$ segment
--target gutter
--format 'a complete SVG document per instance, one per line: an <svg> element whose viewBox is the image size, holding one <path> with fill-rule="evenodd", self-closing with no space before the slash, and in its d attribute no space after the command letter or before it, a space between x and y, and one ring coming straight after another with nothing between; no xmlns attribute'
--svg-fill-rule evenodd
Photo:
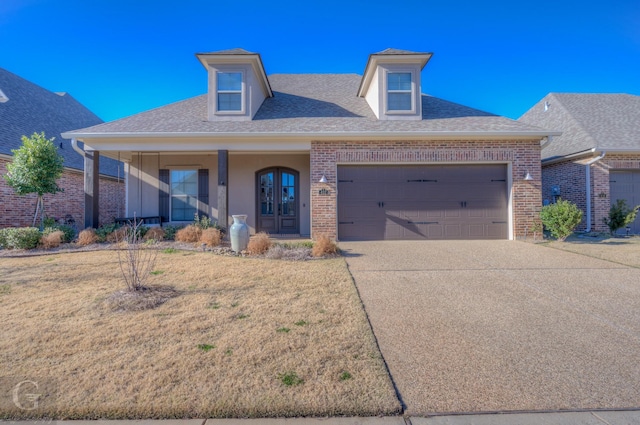
<svg viewBox="0 0 640 425"><path fill-rule="evenodd" d="M541 144L540 149L541 147L541 151L545 148L552 143L553 137L554 136L550 134L545 138L546 140Z"/></svg>
<svg viewBox="0 0 640 425"><path fill-rule="evenodd" d="M586 233L591 232L591 202L592 204L591 195L591 175L590 170L591 165L599 161L605 157L606 153L603 151L599 156L591 160L585 164L586 188Z"/></svg>
<svg viewBox="0 0 640 425"><path fill-rule="evenodd" d="M74 138L71 139L71 144L72 148L84 158L85 157L85 153L83 149L80 149L78 145L77 144L77 140Z"/></svg>
<svg viewBox="0 0 640 425"><path fill-rule="evenodd" d="M409 138L421 138L428 137L436 139L441 138L475 137L480 138L505 138L516 137L539 138L561 135L561 132L539 131L409 131L374 131L354 132L337 131L333 132L129 132L95 133L70 132L62 133L62 137L66 139L98 139L121 138L193 138L220 139L228 140L233 139L262 139L293 140L343 139L356 139L364 138L386 140L405 140Z"/></svg>

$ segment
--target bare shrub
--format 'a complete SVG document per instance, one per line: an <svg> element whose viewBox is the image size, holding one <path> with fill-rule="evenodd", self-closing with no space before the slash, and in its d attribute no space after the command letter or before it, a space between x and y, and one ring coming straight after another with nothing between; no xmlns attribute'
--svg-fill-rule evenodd
<svg viewBox="0 0 640 425"><path fill-rule="evenodd" d="M253 255L260 255L266 253L270 248L272 243L268 235L268 234L261 232L250 238L247 248L248 252Z"/></svg>
<svg viewBox="0 0 640 425"><path fill-rule="evenodd" d="M160 241L164 240L165 235L165 231L160 227L151 227L146 233L143 238L146 241L151 240Z"/></svg>
<svg viewBox="0 0 640 425"><path fill-rule="evenodd" d="M124 226L114 230L113 232L109 233L106 237L106 241L110 243L118 243L127 239L127 234L130 233L130 227L128 226Z"/></svg>
<svg viewBox="0 0 640 425"><path fill-rule="evenodd" d="M40 240L40 244L46 249L56 248L61 244L64 237L64 232L57 230L42 236Z"/></svg>
<svg viewBox="0 0 640 425"><path fill-rule="evenodd" d="M331 239L325 235L321 235L315 242L312 249L312 255L315 257L321 257L327 255L334 255L338 253L338 248L335 242L331 241Z"/></svg>
<svg viewBox="0 0 640 425"><path fill-rule="evenodd" d="M175 236L175 240L180 242L195 243L199 241L202 233L202 229L194 225L189 225L184 228L179 230L178 231Z"/></svg>
<svg viewBox="0 0 640 425"><path fill-rule="evenodd" d="M118 240L119 246L117 251L120 268L128 291L142 291L148 289L143 285L155 267L155 263L157 256L157 249L141 243L142 239L140 229L142 225L142 221L137 221L134 216L134 220L128 227L119 229L113 233L122 235L122 239ZM126 230L120 233L119 230Z"/></svg>
<svg viewBox="0 0 640 425"><path fill-rule="evenodd" d="M211 227L203 230L199 240L200 242L205 244L210 247L219 246L221 242L222 238L221 232L217 229Z"/></svg>
<svg viewBox="0 0 640 425"><path fill-rule="evenodd" d="M85 246L93 244L98 242L98 237L95 230L93 228L90 228L83 230L79 233L78 238L78 245L83 246Z"/></svg>

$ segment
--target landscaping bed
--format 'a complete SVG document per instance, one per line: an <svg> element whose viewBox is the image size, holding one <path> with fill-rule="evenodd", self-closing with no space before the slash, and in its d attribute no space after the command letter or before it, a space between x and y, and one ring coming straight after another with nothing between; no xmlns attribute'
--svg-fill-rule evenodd
<svg viewBox="0 0 640 425"><path fill-rule="evenodd" d="M6 395L19 383L26 380L40 383L38 408L24 411L5 399L0 401L0 419L180 418L355 415L370 416L400 413L400 406L352 280L342 257L296 262L262 258L215 255L188 243L190 251L179 249L175 242L159 251L153 272L147 283L149 289L167 295L157 307L138 311L114 308L113 296L124 289L117 252L96 244L66 252L45 251L49 255L7 256L21 253L17 250L3 250L0 262L0 323L4 324L0 344L1 384Z"/></svg>

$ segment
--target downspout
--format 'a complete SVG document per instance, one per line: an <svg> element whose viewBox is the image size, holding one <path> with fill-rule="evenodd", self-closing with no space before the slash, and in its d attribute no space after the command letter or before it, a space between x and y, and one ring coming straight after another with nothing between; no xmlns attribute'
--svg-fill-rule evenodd
<svg viewBox="0 0 640 425"><path fill-rule="evenodd" d="M599 161L605 157L606 153L603 151L599 156L591 160L585 164L586 188L586 233L591 232L591 175L590 170L591 165Z"/></svg>
<svg viewBox="0 0 640 425"><path fill-rule="evenodd" d="M541 151L551 143L552 143L552 137L554 136L549 135L544 139L546 139L544 143L542 143L540 147L541 149Z"/></svg>
<svg viewBox="0 0 640 425"><path fill-rule="evenodd" d="M71 144L72 148L84 158L85 154L84 150L80 148L79 147L77 144L77 140L74 138L71 139Z"/></svg>

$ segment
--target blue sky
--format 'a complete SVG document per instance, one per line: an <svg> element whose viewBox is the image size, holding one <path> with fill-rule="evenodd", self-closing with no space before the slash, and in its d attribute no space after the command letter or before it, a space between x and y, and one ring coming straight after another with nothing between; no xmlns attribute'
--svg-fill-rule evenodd
<svg viewBox="0 0 640 425"><path fill-rule="evenodd" d="M317 1L117 0L0 0L0 66L52 91L67 91L106 121L206 93L206 72L193 53L241 47L261 54L267 73L362 73L369 54L390 47L435 53L423 72L422 92L515 119L549 92L622 92L640 95L640 0L589 1L540 0L536 1L367 1L329 0Z"/></svg>

